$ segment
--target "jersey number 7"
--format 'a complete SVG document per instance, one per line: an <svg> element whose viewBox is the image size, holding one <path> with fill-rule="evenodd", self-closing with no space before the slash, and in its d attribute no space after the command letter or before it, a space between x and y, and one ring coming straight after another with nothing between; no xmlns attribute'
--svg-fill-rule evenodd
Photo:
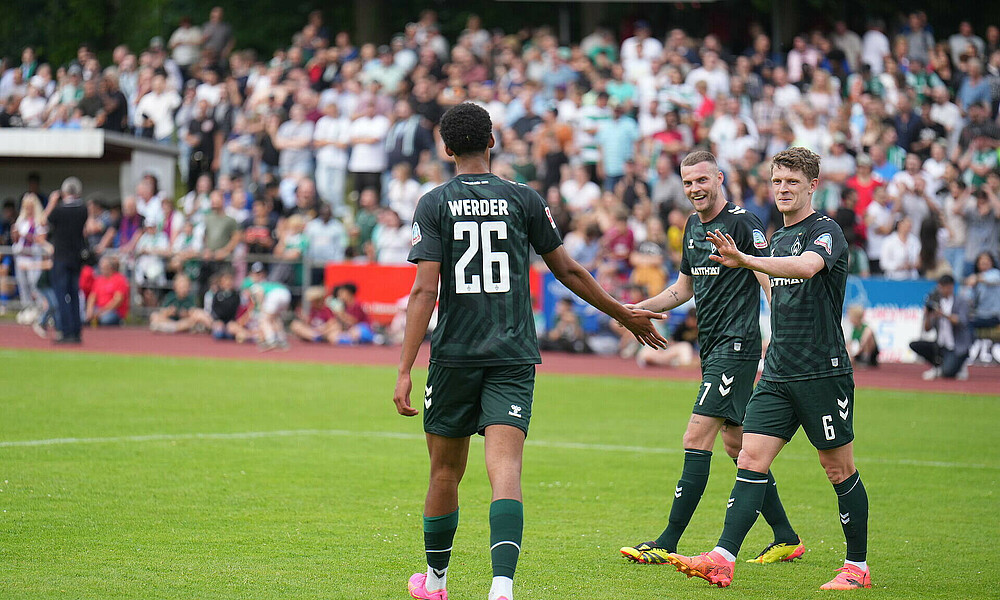
<svg viewBox="0 0 1000 600"><path fill-rule="evenodd" d="M481 223L474 221L459 221L454 223L454 240L464 240L468 235L469 247L455 265L455 274L456 294L482 293L504 293L510 291L510 270L508 253L500 251L493 251L493 238L492 233L496 233L496 240L507 240L507 223L503 221L489 221ZM487 280L483 284L481 275L467 275L466 269L480 251L480 239L482 250L482 272ZM498 266L496 278L493 267L494 263Z"/></svg>

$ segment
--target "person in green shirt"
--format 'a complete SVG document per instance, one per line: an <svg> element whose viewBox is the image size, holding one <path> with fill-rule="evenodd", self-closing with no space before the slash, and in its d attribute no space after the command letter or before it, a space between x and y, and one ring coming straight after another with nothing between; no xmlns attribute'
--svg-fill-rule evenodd
<svg viewBox="0 0 1000 600"><path fill-rule="evenodd" d="M266 280L267 274L265 266L261 262L256 262L251 266L249 274L245 280L242 287L247 296L257 324L260 330L261 338L259 342L259 348L262 352L277 348L282 349L288 349L287 336L282 313L291 305L291 297L290 290L283 284Z"/></svg>
<svg viewBox="0 0 1000 600"><path fill-rule="evenodd" d="M150 315L150 331L164 333L174 333L185 332L200 327L207 329L211 324L211 320L205 311L197 307L195 297L192 292L190 279L185 274L177 274L173 281L173 290L167 293L162 302L160 308Z"/></svg>
<svg viewBox="0 0 1000 600"><path fill-rule="evenodd" d="M562 284L630 330L641 343L664 348L667 342L655 329L650 319L663 317L650 311L626 308L605 292L588 272L568 256L544 199L530 187L501 179L490 172L490 150L494 145L491 119L484 108L465 102L449 109L441 119L440 132L447 154L455 159L457 176L421 197L413 219L409 260L418 266L409 299L403 346L393 400L399 414L410 418L420 413L409 401L412 389L411 370L432 314L439 299L438 322L432 337L429 375L423 391L423 417L432 473L422 516L427 569L410 577L407 588L415 599L446 600L446 579L452 544L458 524L458 487L466 467L471 436L477 433L485 437L486 463L491 482L490 551L494 574L488 600L513 600L513 578L520 549L523 524L520 478L523 448L531 415L535 367L540 360L529 291L530 248L536 250Z"/></svg>

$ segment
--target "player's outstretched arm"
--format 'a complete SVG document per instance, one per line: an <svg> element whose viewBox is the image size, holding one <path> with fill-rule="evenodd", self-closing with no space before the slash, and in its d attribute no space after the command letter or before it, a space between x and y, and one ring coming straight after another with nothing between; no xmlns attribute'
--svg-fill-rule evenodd
<svg viewBox="0 0 1000 600"><path fill-rule="evenodd" d="M758 281L765 295L766 301L770 307L771 301L771 289L770 280L767 274L763 273L759 271L755 271L754 275Z"/></svg>
<svg viewBox="0 0 1000 600"><path fill-rule="evenodd" d="M693 288L691 278L683 273L679 273L676 281L657 295L642 301L634 305L635 308L649 310L655 312L663 312L675 309L689 300L693 297Z"/></svg>
<svg viewBox="0 0 1000 600"><path fill-rule="evenodd" d="M406 324L398 373L393 398L398 413L405 416L415 416L419 412L409 404L412 385L410 373L421 344L426 334L427 328L437 300L440 262L419 261L416 277L408 299Z"/></svg>
<svg viewBox="0 0 1000 600"><path fill-rule="evenodd" d="M809 279L821 271L826 266L823 258L818 254L812 251L807 251L798 256L778 257L758 257L748 255L740 251L731 235L727 234L722 234L716 231L709 231L706 238L716 246L718 254L711 255L709 259L731 268L745 268L764 273L773 277L780 277L802 279Z"/></svg>
<svg viewBox="0 0 1000 600"><path fill-rule="evenodd" d="M653 325L651 319L663 319L662 314L636 308L627 308L618 302L601 287L586 269L570 257L563 246L541 256L557 279L582 299L616 320L629 330L641 344L656 348L666 348L669 342L659 334Z"/></svg>

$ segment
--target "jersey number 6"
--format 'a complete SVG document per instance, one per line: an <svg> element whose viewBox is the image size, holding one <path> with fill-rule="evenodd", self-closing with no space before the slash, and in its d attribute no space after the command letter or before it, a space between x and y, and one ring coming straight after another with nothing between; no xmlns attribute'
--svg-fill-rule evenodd
<svg viewBox="0 0 1000 600"><path fill-rule="evenodd" d="M507 240L507 224L503 221L488 221L481 224L475 221L459 221L454 224L454 240L459 241L469 237L469 247L455 265L455 276L456 294L480 293L484 291L490 293L504 293L510 291L510 274L509 257L506 252L492 250L493 238L491 233L495 232L497 240ZM482 250L482 272L486 279L485 286L480 275L466 275L466 269L480 250L480 238ZM498 266L498 275L495 280L493 264Z"/></svg>

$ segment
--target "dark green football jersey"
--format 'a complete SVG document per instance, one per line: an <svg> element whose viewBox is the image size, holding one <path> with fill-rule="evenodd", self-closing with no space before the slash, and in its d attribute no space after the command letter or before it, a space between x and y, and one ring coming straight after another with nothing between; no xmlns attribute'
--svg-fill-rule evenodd
<svg viewBox="0 0 1000 600"><path fill-rule="evenodd" d="M530 244L540 255L555 250L562 242L548 208L541 196L529 187L504 180L492 174L458 176L422 196L415 211L409 260L415 263L422 260L441 262L438 322L432 336L431 362L444 366L491 366L540 363L529 289Z"/></svg>
<svg viewBox="0 0 1000 600"><path fill-rule="evenodd" d="M741 207L730 202L712 221L702 223L697 213L690 215L685 228L680 271L691 277L697 311L700 353L703 363L716 359L759 360L761 351L760 316L760 285L752 271L748 269L724 267L709 258L715 251L715 246L705 237L708 231L718 231L731 234L741 252L755 256L765 256L768 245L763 227L758 218Z"/></svg>
<svg viewBox="0 0 1000 600"><path fill-rule="evenodd" d="M818 213L813 213L797 224L779 229L771 238L771 256L800 256L804 252L814 252L824 259L825 267L810 279L771 277L772 295L771 315L772 337L765 359L762 379L777 382L802 380L851 373L852 369L847 352L841 323L848 271L848 246L841 228L835 221Z"/></svg>

